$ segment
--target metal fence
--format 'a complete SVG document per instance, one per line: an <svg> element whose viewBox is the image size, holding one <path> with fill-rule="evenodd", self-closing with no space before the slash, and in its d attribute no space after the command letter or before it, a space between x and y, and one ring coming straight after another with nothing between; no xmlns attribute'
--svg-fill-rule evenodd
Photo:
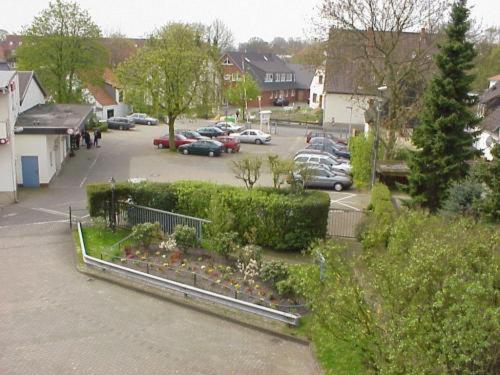
<svg viewBox="0 0 500 375"><path fill-rule="evenodd" d="M360 211L339 209L335 209L331 208L329 213L328 224L328 235L331 236L352 238L356 238L358 228L365 218L366 214L364 211Z"/></svg>
<svg viewBox="0 0 500 375"><path fill-rule="evenodd" d="M119 226L131 227L137 224L149 222L150 223L158 222L162 230L165 234L172 234L177 225L184 225L195 228L198 239L202 239L203 224L210 223L210 221L198 218L147 207L133 204L126 202L118 202L116 212L116 225Z"/></svg>

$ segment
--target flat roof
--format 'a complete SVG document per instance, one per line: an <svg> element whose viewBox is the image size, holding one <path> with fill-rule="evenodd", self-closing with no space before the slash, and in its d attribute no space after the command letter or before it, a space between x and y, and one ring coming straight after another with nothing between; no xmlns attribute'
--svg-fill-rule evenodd
<svg viewBox="0 0 500 375"><path fill-rule="evenodd" d="M90 117L93 112L92 105L76 104L42 104L36 106L19 115L15 127L24 129L20 134L59 134L66 133L69 128L76 132L76 131L82 128L85 123Z"/></svg>

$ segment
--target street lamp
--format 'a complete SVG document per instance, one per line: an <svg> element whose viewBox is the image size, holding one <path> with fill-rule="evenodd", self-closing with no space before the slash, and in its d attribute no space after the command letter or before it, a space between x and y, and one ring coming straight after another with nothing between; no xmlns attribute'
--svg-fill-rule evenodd
<svg viewBox="0 0 500 375"><path fill-rule="evenodd" d="M348 137L346 138L350 138L352 129L352 117L353 107L351 106L346 106L346 109L350 111L349 120L349 130Z"/></svg>
<svg viewBox="0 0 500 375"><path fill-rule="evenodd" d="M115 203L115 197L116 183L114 177L111 177L109 181L111 185L111 194L110 215L110 226L113 232L114 232L116 228L116 224Z"/></svg>
<svg viewBox="0 0 500 375"><path fill-rule="evenodd" d="M387 90L387 86L384 85L377 88L379 94L379 98L377 102L377 114L376 131L372 155L373 155L372 162L371 177L371 181L370 185L372 189L375 182L376 173L376 169L377 155L379 143L380 118L380 113L382 109L382 104L383 92Z"/></svg>

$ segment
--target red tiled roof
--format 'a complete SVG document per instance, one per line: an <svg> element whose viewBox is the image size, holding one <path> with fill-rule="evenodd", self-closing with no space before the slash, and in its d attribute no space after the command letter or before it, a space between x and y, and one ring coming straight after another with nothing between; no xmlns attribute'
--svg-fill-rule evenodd
<svg viewBox="0 0 500 375"><path fill-rule="evenodd" d="M116 77L111 69L106 67L103 74L104 82L105 82L115 87L117 87L118 82L116 78Z"/></svg>
<svg viewBox="0 0 500 375"><path fill-rule="evenodd" d="M90 85L92 84L87 84L87 88L92 95L96 100L98 103L104 106L115 105L117 104L115 100L108 94L104 88L98 86Z"/></svg>
<svg viewBox="0 0 500 375"><path fill-rule="evenodd" d="M493 81L500 81L500 74L498 74L494 76L488 78L488 80Z"/></svg>

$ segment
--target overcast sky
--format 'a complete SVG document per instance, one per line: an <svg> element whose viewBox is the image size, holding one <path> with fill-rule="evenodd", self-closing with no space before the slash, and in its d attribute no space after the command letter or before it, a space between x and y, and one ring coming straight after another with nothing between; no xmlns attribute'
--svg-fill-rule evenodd
<svg viewBox="0 0 500 375"><path fill-rule="evenodd" d="M312 37L312 18L317 15L316 7L322 0L155 0L77 0L81 7L89 11L94 20L104 32L120 31L130 37L144 37L151 33L154 29L171 21L210 23L215 19L220 18L233 33L236 43L248 40L250 37L257 36L269 41L277 36L288 37ZM0 28L12 33L20 32L22 26L29 24L35 15L48 6L49 0L1 0L2 16L0 20ZM500 26L500 0L469 0L469 4L474 4L473 17L481 19L484 26Z"/></svg>

